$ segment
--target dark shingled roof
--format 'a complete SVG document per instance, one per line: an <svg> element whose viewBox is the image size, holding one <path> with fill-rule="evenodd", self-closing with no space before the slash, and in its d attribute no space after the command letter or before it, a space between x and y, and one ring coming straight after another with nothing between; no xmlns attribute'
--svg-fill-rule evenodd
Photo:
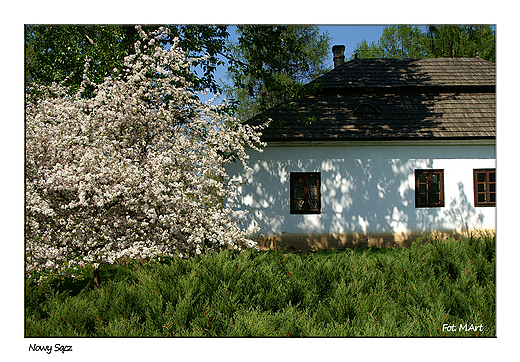
<svg viewBox="0 0 520 362"><path fill-rule="evenodd" d="M280 104L249 120L247 124L258 124L267 118L272 118L273 122L263 133L262 139L268 141L384 140L437 138L448 139L495 139L495 64L478 58L434 58L430 59L356 59L346 63L313 81L308 86L319 84L319 90L312 95Z"/></svg>

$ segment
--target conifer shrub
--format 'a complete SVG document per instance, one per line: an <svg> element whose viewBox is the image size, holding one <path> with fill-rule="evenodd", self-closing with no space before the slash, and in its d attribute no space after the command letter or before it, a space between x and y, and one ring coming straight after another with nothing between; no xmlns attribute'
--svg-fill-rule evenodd
<svg viewBox="0 0 520 362"><path fill-rule="evenodd" d="M469 238L447 239L438 236L421 238L409 248L381 249L375 248L293 254L282 250L269 251L245 250L241 252L226 250L209 252L188 259L172 258L158 262L140 263L134 261L104 269L102 288L94 288L89 281L92 270L85 270L84 282L57 276L39 285L27 282L25 305L25 332L27 337L215 337L380 336L449 336L495 336L495 234L483 234ZM443 331L443 325L456 325L457 332ZM461 328L473 325L481 328Z"/></svg>

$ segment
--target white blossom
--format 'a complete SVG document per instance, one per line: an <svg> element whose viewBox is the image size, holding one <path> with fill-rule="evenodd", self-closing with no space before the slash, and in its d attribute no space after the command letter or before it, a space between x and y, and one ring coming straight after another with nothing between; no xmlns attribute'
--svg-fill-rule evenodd
<svg viewBox="0 0 520 362"><path fill-rule="evenodd" d="M254 128L243 124L220 111L224 105L200 101L189 89L191 84L175 70L188 69L193 60L174 42L168 51L156 45L160 32L146 35L139 27L143 40L135 44L136 53L125 58L126 70L96 86L93 98L82 97L83 86L72 97L63 86L55 84L41 90L47 95L35 101L27 97L26 116L26 271L33 277L42 272L57 272L89 264L96 267L101 263L113 263L120 258L155 259L162 255L183 257L202 252L206 246L212 248L226 246L236 248L257 246L249 237L253 232L239 227L235 221L237 215L231 208L241 182L235 175L228 175L224 167L231 154L245 165L247 147L261 151L260 132L262 127ZM161 74L151 80L149 74ZM85 78L84 84L93 84Z"/></svg>

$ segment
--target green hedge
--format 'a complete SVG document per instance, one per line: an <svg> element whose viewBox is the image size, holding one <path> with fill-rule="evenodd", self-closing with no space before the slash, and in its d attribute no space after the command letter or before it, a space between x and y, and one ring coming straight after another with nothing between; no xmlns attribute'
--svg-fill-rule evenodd
<svg viewBox="0 0 520 362"><path fill-rule="evenodd" d="M25 329L26 337L172 337L182 336L207 337L353 336L495 336L495 234L484 234L477 237L456 239L436 237L424 238L409 248L381 249L375 248L293 254L281 250L273 251L213 252L188 259L178 259L146 264L130 263L102 268L102 288L93 289L90 282L91 271L85 271L85 280L51 279L38 286L26 283ZM445 330L447 325L455 325L455 332Z"/></svg>

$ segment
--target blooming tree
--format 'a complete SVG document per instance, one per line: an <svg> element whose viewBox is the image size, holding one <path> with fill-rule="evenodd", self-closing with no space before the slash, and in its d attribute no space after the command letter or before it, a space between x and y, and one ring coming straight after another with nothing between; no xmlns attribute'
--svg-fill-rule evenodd
<svg viewBox="0 0 520 362"><path fill-rule="evenodd" d="M154 259L160 256L186 256L210 248L229 246L235 248L256 246L245 229L238 226L233 204L239 184L238 178L229 176L223 166L233 159L245 163L247 146L260 151L259 129L247 126L222 111L225 103L203 102L191 91L188 76L193 62L175 41L168 50L155 44L161 32L146 34L138 27L143 40L135 44L136 53L125 58L125 67L115 77L107 78L99 85L91 84L86 77L80 90L73 95L57 83L38 91L45 94L37 99L28 98L26 104L26 272L33 276L48 272L58 273L83 265L92 265L97 269L101 263L112 263L121 258ZM84 97L82 91L88 86L95 89L92 97Z"/></svg>

